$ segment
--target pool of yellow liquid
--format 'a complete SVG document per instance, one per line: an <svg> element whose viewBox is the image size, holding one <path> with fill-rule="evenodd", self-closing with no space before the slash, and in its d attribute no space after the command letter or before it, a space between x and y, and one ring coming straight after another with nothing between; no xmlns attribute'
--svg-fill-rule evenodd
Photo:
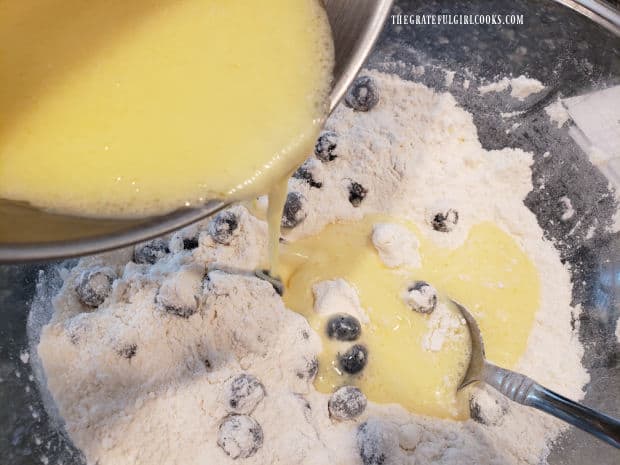
<svg viewBox="0 0 620 465"><path fill-rule="evenodd" d="M492 223L482 223L471 228L468 238L461 247L452 250L439 248L410 223L380 216L370 216L360 222L329 225L318 235L285 245L282 250L280 271L286 287L284 298L288 307L303 314L323 339L323 351L319 359L319 371L315 383L318 390L327 394L346 384L358 386L370 400L381 403L398 403L412 412L444 418L464 419L468 417L466 396L455 392L469 362L470 342L467 326L463 325L435 353L424 349L423 340L429 329L430 315L416 313L403 302L402 294L413 281L425 280L437 289L443 302L449 297L465 305L477 319L485 342L487 358L501 366L513 367L525 350L539 302L540 288L538 270L511 236ZM314 312L312 286L319 281L343 278L358 291L361 304L369 316L370 322L362 325L362 334L358 342L368 348L368 365L359 375L348 375L338 370L337 355L355 343L330 340L326 335L325 327L329 318ZM421 267L390 269L383 264L371 241L373 225L380 222L397 223L408 227L417 237L420 243Z"/></svg>
<svg viewBox="0 0 620 465"><path fill-rule="evenodd" d="M266 192L274 182L284 177L309 153L326 114L333 62L333 45L328 20L319 0L271 0L264 2L249 0L0 0L0 198L24 201L43 208L80 215L126 217L160 213L216 197L238 198Z"/></svg>

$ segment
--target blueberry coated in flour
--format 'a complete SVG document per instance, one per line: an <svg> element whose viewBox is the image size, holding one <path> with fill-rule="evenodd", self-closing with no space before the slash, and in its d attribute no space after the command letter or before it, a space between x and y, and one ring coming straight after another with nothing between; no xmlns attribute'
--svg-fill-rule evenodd
<svg viewBox="0 0 620 465"><path fill-rule="evenodd" d="M308 183L311 187L318 188L322 188L322 182L316 181L312 173L306 164L302 164L295 172L293 175L294 178L302 180Z"/></svg>
<svg viewBox="0 0 620 465"><path fill-rule="evenodd" d="M376 429L368 421L359 426L357 434L357 442L359 452L363 465L385 465L387 461L387 454L384 448L383 440Z"/></svg>
<svg viewBox="0 0 620 465"><path fill-rule="evenodd" d="M316 142L314 152L316 157L323 162L328 162L332 161L338 157L337 152L338 136L335 132L331 131L324 131L319 137Z"/></svg>
<svg viewBox="0 0 620 465"><path fill-rule="evenodd" d="M448 209L442 212L438 212L434 214L431 220L431 224L434 230L440 232L449 232L453 230L456 226L459 219L459 215L457 211L453 209Z"/></svg>
<svg viewBox="0 0 620 465"><path fill-rule="evenodd" d="M155 303L159 305L165 312L171 315L182 318L187 319L198 311L198 304L197 300L190 302L181 302L176 299L170 299L164 294L162 295L161 288L155 298Z"/></svg>
<svg viewBox="0 0 620 465"><path fill-rule="evenodd" d="M233 459L243 458L247 458L252 456L262 447L264 438L262 427L257 421L248 415L239 415L233 414L224 418L219 425L217 443L222 450Z"/></svg>
<svg viewBox="0 0 620 465"><path fill-rule="evenodd" d="M101 305L110 294L112 290L112 285L115 278L115 274L111 268L96 268L94 269L85 271L79 276L75 290L80 302L88 307L95 308Z"/></svg>
<svg viewBox="0 0 620 465"><path fill-rule="evenodd" d="M338 420L350 420L355 418L362 414L367 405L367 401L366 397L357 387L351 386L343 386L333 393L328 402L328 410L331 417Z"/></svg>
<svg viewBox="0 0 620 465"><path fill-rule="evenodd" d="M306 219L307 213L304 208L305 198L301 193L294 191L288 193L284 207L281 222L281 226L284 228L294 228Z"/></svg>
<svg viewBox="0 0 620 465"><path fill-rule="evenodd" d="M424 281L416 281L408 287L405 302L415 311L426 314L431 313L435 310L438 299L436 289L428 283Z"/></svg>
<svg viewBox="0 0 620 465"><path fill-rule="evenodd" d="M338 356L340 369L349 374L356 374L362 371L366 366L368 358L368 351L363 345L357 344Z"/></svg>
<svg viewBox="0 0 620 465"><path fill-rule="evenodd" d="M352 182L349 186L349 202L355 207L359 207L369 191L360 184L356 182Z"/></svg>
<svg viewBox="0 0 620 465"><path fill-rule="evenodd" d="M138 264L154 264L170 252L167 241L157 238L135 246L134 253L134 262Z"/></svg>
<svg viewBox="0 0 620 465"><path fill-rule="evenodd" d="M345 104L349 107L356 111L366 112L375 107L379 100L379 91L373 79L368 76L359 76L349 88L345 96Z"/></svg>
<svg viewBox="0 0 620 465"><path fill-rule="evenodd" d="M481 424L489 426L496 426L502 423L504 416L506 412L506 408L496 400L489 402L487 401L483 405L475 395L469 398L469 408L470 418L474 421Z"/></svg>
<svg viewBox="0 0 620 465"><path fill-rule="evenodd" d="M264 387L260 381L253 375L243 373L233 378L227 385L227 410L232 413L245 414L250 414L261 401L264 397L265 393Z"/></svg>
<svg viewBox="0 0 620 465"><path fill-rule="evenodd" d="M193 307L191 307L180 305L173 305L167 304L163 306L165 311L170 314L182 318L187 319L195 313L196 313L197 309Z"/></svg>
<svg viewBox="0 0 620 465"><path fill-rule="evenodd" d="M354 317L347 314L338 314L331 317L328 321L326 329L328 337L342 341L353 341L359 338L361 331L361 323Z"/></svg>
<svg viewBox="0 0 620 465"><path fill-rule="evenodd" d="M214 241L223 245L229 245L235 232L238 229L239 223L238 217L233 211L226 210L217 214L209 224L208 227L208 232Z"/></svg>

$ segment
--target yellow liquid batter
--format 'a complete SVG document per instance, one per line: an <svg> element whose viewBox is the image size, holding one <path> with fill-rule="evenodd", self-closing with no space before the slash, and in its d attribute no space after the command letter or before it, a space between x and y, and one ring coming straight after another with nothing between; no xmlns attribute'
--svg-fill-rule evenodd
<svg viewBox="0 0 620 465"><path fill-rule="evenodd" d="M468 415L464 398L457 398L456 389L469 361L470 343L466 326L462 326L437 352L425 351L422 342L431 316L414 312L403 302L401 294L413 281L424 280L436 287L443 301L448 296L463 303L477 318L484 338L488 358L502 366L512 367L523 354L539 303L539 281L537 269L511 237L493 224L485 223L474 226L464 244L458 250L439 249L413 225L394 219L375 216L365 218L362 222L330 225L318 235L284 246L281 257L281 272L286 288L284 298L288 307L303 314L323 339L323 351L319 360L319 371L315 383L318 390L329 394L339 386L350 384L358 386L369 399L381 403L398 403L413 412L440 417L464 419ZM354 343L330 340L326 335L325 326L329 317L317 314L313 309L312 285L324 280L343 278L357 290L362 306L368 314L371 323L362 325L362 336L356 343L364 344L368 350L368 365L359 375L339 374L336 358L337 352L343 352ZM390 269L383 264L371 241L373 225L380 222L400 223L408 227L417 237L420 243L421 267L413 269Z"/></svg>
<svg viewBox="0 0 620 465"><path fill-rule="evenodd" d="M266 219L268 224L268 243L269 271L271 276L277 279L279 276L279 269L280 251L279 242L281 230L281 221L288 191L288 179L283 179L275 184L272 188L269 194L267 215Z"/></svg>
<svg viewBox="0 0 620 465"><path fill-rule="evenodd" d="M244 197L266 192L309 153L326 113L333 60L333 47L328 21L319 0L271 0L265 3L252 0L0 0L0 198L26 201L48 209L85 215L134 216L159 213L215 197Z"/></svg>

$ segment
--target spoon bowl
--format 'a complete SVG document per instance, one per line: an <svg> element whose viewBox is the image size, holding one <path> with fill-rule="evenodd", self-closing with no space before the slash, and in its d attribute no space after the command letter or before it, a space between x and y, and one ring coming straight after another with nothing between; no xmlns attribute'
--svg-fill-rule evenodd
<svg viewBox="0 0 620 465"><path fill-rule="evenodd" d="M471 342L471 356L468 368L457 390L461 389L475 382L484 382L506 397L519 404L532 407L558 418L582 430L615 447L620 449L620 420L596 411L569 399L544 387L525 375L499 367L486 360L481 332L473 315L463 306L456 301L452 301L465 320L469 329Z"/></svg>
<svg viewBox="0 0 620 465"><path fill-rule="evenodd" d="M28 204L0 199L0 263L12 263L55 259L90 254L117 248L165 234L210 216L228 205L220 200L212 200L197 208L185 208L162 216L129 220L87 218L49 213L32 207ZM335 48L334 84L330 96L330 112L335 108L361 67L377 39L392 5L392 0L323 0L332 31Z"/></svg>

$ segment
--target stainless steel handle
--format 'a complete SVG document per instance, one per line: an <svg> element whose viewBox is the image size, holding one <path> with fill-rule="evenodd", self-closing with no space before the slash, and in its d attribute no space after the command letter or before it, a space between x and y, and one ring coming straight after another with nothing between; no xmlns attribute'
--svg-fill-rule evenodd
<svg viewBox="0 0 620 465"><path fill-rule="evenodd" d="M542 386L527 376L499 367L485 361L483 372L484 381L510 399L520 404L533 407L565 421L589 433L615 447L620 449L620 421L570 400Z"/></svg>

